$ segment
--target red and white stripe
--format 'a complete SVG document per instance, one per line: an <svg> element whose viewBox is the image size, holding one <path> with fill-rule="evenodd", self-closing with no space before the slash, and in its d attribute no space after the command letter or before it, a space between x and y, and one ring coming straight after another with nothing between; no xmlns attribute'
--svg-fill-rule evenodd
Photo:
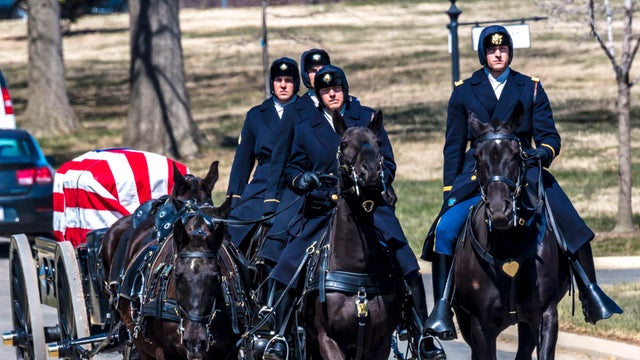
<svg viewBox="0 0 640 360"><path fill-rule="evenodd" d="M53 222L54 236L57 241L71 241L74 247L86 242L86 233L92 230L108 227L121 217L133 213L138 206L148 200L169 194L173 186L173 162L177 165L178 170L183 174L188 173L188 168L180 163L161 155L142 151L127 149L108 149L88 152L62 165L55 174L53 207L54 211Z"/></svg>

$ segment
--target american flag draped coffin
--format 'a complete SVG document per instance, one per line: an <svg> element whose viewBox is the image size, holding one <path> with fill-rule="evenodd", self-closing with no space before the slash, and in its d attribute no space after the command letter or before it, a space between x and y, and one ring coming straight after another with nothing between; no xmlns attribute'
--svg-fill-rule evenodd
<svg viewBox="0 0 640 360"><path fill-rule="evenodd" d="M54 236L56 241L71 241L74 247L84 243L88 231L108 227L121 217L131 214L144 202L170 193L173 186L173 163L183 175L189 171L185 165L158 154L130 149L105 149L88 152L62 165L57 171L54 178L53 217Z"/></svg>

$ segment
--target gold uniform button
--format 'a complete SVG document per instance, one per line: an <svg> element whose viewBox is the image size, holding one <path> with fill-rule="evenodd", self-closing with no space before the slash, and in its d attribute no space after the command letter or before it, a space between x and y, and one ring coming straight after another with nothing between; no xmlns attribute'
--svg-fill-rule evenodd
<svg viewBox="0 0 640 360"><path fill-rule="evenodd" d="M476 175L472 175L471 178L472 181L474 181L478 178L477 177Z"/></svg>

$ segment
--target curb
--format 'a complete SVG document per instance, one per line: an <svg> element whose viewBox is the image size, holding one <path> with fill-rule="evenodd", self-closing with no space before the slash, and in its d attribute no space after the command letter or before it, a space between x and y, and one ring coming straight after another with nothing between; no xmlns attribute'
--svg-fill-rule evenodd
<svg viewBox="0 0 640 360"><path fill-rule="evenodd" d="M598 257L594 258L594 262L596 269L605 269L609 270L626 269L640 269L640 256L617 256L615 257Z"/></svg>
<svg viewBox="0 0 640 360"><path fill-rule="evenodd" d="M638 354L640 354L640 346L614 341L607 340L590 336L580 335L564 332L558 332L557 348L568 351L587 354L591 357L599 359L622 360L633 360L638 359ZM517 331L517 326L509 326L500 336L516 343L518 338Z"/></svg>

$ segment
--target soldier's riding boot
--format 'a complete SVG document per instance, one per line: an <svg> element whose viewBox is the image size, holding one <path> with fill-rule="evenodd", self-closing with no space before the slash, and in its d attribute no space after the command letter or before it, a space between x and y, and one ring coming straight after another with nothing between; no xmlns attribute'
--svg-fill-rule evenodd
<svg viewBox="0 0 640 360"><path fill-rule="evenodd" d="M277 292L279 301L276 305L275 312L275 326L274 330L276 334L274 336L269 342L264 352L263 359L268 360L283 360L287 359L288 351L288 346L286 338L289 316L292 310L293 298L289 291L285 291L282 289Z"/></svg>
<svg viewBox="0 0 640 360"><path fill-rule="evenodd" d="M582 304L582 307L586 322L594 324L599 320L607 319L615 313L621 314L623 311L599 286L596 281L596 276L592 253L590 243L585 243L570 260L575 274L574 276L579 290L579 298Z"/></svg>
<svg viewBox="0 0 640 360"><path fill-rule="evenodd" d="M446 359L446 355L443 349L436 346L433 337L426 334L426 330L424 326L428 314L426 306L426 299L424 286L421 274L417 273L409 275L406 279L411 292L413 325L409 327L409 333L415 343L415 345L418 350L420 359L425 360L442 360Z"/></svg>
<svg viewBox="0 0 640 360"><path fill-rule="evenodd" d="M457 338L457 334L453 320L453 313L451 309L451 290L453 280L451 271L452 257L444 254L436 254L432 262L432 277L434 296L434 307L425 324L428 333L442 340L451 340Z"/></svg>

